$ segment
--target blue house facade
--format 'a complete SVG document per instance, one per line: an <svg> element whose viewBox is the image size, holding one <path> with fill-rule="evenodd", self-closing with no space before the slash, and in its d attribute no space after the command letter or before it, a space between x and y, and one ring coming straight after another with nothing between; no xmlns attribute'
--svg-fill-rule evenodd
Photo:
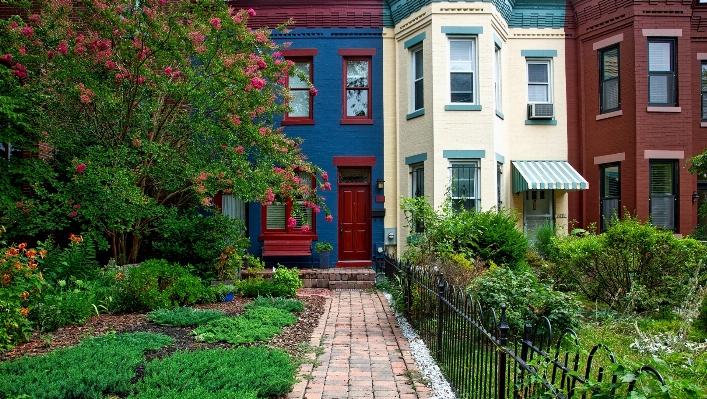
<svg viewBox="0 0 707 399"><path fill-rule="evenodd" d="M333 2L315 1L294 3L288 0L272 1L233 1L229 3L236 9L253 8L257 14L248 21L252 28L275 27L293 17L287 34L274 30L271 38L278 43L292 43L283 53L284 58L294 63L294 68L308 76L316 89L312 90L296 76L290 76L287 82L292 94L289 104L293 110L276 122L284 128L284 134L304 139L300 147L309 160L327 171L331 191L320 191L334 220L326 222L324 212L314 214L295 199L265 207L257 203L247 204L248 229L251 241L250 252L259 256L266 242L329 242L334 248L330 255L330 267L369 267L383 232L384 197L376 182L383 180L384 166L383 92L382 1ZM310 258L281 256L265 259L288 265L310 265ZM293 227L285 223L290 216L295 217L297 225ZM292 211L299 206L305 211L304 217Z"/></svg>

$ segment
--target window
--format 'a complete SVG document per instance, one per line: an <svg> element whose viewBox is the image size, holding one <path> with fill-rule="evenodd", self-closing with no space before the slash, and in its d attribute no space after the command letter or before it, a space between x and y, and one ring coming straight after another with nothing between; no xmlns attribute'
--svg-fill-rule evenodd
<svg viewBox="0 0 707 399"><path fill-rule="evenodd" d="M310 88L308 83L300 77L302 75L308 78L310 83L314 83L313 78L312 58L292 58L294 74L288 76L287 81L287 85L290 91L290 97L288 101L288 106L293 110L286 114L283 124L313 124L313 96L310 95Z"/></svg>
<svg viewBox="0 0 707 399"><path fill-rule="evenodd" d="M421 46L411 50L411 111L416 111L424 108L424 83L423 79L424 75L423 70L423 49Z"/></svg>
<svg viewBox="0 0 707 399"><path fill-rule="evenodd" d="M503 203L502 202L502 191L501 186L502 182L503 164L499 162L497 162L497 210L500 212L502 208Z"/></svg>
<svg viewBox="0 0 707 399"><path fill-rule="evenodd" d="M494 64L494 86L495 102L496 110L500 111L502 110L501 103L501 83L500 79L501 75L500 70L501 57L500 59L501 50L498 46L494 46L495 51L493 60Z"/></svg>
<svg viewBox="0 0 707 399"><path fill-rule="evenodd" d="M420 163L421 164L412 165L411 168L411 197L415 198L424 196L424 164Z"/></svg>
<svg viewBox="0 0 707 399"><path fill-rule="evenodd" d="M657 39L649 38L648 45L649 88L649 104L656 106L676 106L676 85L675 62L675 39Z"/></svg>
<svg viewBox="0 0 707 399"><path fill-rule="evenodd" d="M371 120L371 58L365 57L350 57L344 59L344 73L346 77L344 84L344 104L343 119L355 119Z"/></svg>
<svg viewBox="0 0 707 399"><path fill-rule="evenodd" d="M650 206L651 222L654 226L669 230L676 230L677 200L677 162L670 160L657 160L650 162Z"/></svg>
<svg viewBox="0 0 707 399"><path fill-rule="evenodd" d="M619 45L599 51L600 69L600 113L604 113L616 111L620 109L619 82Z"/></svg>
<svg viewBox="0 0 707 399"><path fill-rule="evenodd" d="M450 103L475 103L475 66L476 62L475 57L475 39L449 39L449 46L450 92Z"/></svg>
<svg viewBox="0 0 707 399"><path fill-rule="evenodd" d="M262 230L264 234L273 233L298 234L302 234L301 228L306 225L309 227L309 231L312 235L316 232L312 209L306 206L302 200L289 198L284 200L274 202L270 205L262 207ZM313 189L315 181L313 177L310 173L299 172L298 177L304 181L311 180ZM287 222L291 216L296 222L294 227L287 226Z"/></svg>
<svg viewBox="0 0 707 399"><path fill-rule="evenodd" d="M22 150L14 146L10 143L4 143L0 142L0 159L3 160L8 161L12 158L22 158L23 154Z"/></svg>
<svg viewBox="0 0 707 399"><path fill-rule="evenodd" d="M606 165L600 165L600 228L602 232L606 230L615 216L620 218L620 171L619 164L608 164Z"/></svg>
<svg viewBox="0 0 707 399"><path fill-rule="evenodd" d="M478 178L479 166L478 161L452 161L450 168L450 191L453 210L458 211L465 208L468 211L478 209L479 198L478 191Z"/></svg>
<svg viewBox="0 0 707 399"><path fill-rule="evenodd" d="M701 65L701 117L702 121L707 121L707 63L703 62Z"/></svg>
<svg viewBox="0 0 707 399"><path fill-rule="evenodd" d="M534 60L527 62L528 94L528 103L551 103L552 101L550 69L550 61Z"/></svg>

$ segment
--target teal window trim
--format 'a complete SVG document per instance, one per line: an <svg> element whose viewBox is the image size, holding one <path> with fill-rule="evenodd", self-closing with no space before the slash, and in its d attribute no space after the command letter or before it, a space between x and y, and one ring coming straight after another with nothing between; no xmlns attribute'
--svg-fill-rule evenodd
<svg viewBox="0 0 707 399"><path fill-rule="evenodd" d="M485 158L486 150L443 150L443 157L450 159L480 159Z"/></svg>
<svg viewBox="0 0 707 399"><path fill-rule="evenodd" d="M408 40L404 42L404 48L407 49L416 45L422 42L426 37L426 32L423 32L419 34Z"/></svg>
<svg viewBox="0 0 707 399"><path fill-rule="evenodd" d="M499 111L500 110L495 110L495 112L496 116L503 120L505 119L504 114Z"/></svg>
<svg viewBox="0 0 707 399"><path fill-rule="evenodd" d="M557 120L545 120L539 119L541 120L527 120L525 121L525 125L557 125Z"/></svg>
<svg viewBox="0 0 707 399"><path fill-rule="evenodd" d="M498 163L505 164L505 157L503 155L496 153L495 154L496 160Z"/></svg>
<svg viewBox="0 0 707 399"><path fill-rule="evenodd" d="M425 114L425 112L424 108L422 108L406 115L406 119L408 120L421 116Z"/></svg>
<svg viewBox="0 0 707 399"><path fill-rule="evenodd" d="M405 160L405 164L408 165L415 164L423 162L427 160L427 154L426 152L424 153L418 154L406 157Z"/></svg>
<svg viewBox="0 0 707 399"><path fill-rule="evenodd" d="M478 35L483 33L483 26L441 26L441 32L448 35Z"/></svg>
<svg viewBox="0 0 707 399"><path fill-rule="evenodd" d="M557 50L521 50L521 56L527 58L552 58L557 57Z"/></svg>
<svg viewBox="0 0 707 399"><path fill-rule="evenodd" d="M449 104L444 107L445 111L481 111L483 107L479 104Z"/></svg>
<svg viewBox="0 0 707 399"><path fill-rule="evenodd" d="M493 35L493 39L496 46L497 47L500 49L503 47L503 42L497 34L494 31Z"/></svg>

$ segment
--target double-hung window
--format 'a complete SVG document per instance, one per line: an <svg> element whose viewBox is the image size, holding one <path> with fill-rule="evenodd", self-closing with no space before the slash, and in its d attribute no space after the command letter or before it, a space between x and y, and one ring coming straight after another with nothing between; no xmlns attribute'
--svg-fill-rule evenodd
<svg viewBox="0 0 707 399"><path fill-rule="evenodd" d="M309 234L313 234L316 232L315 219L311 208L305 206L304 200L288 198L273 202L271 205L262 206L262 230L264 235L271 234L303 234L302 227L307 226L309 229ZM314 188L314 179L310 173L300 172L296 174L303 182L312 181L312 188ZM289 222L291 217L295 222L294 227Z"/></svg>
<svg viewBox="0 0 707 399"><path fill-rule="evenodd" d="M479 196L479 162L474 160L457 160L451 162L449 170L450 178L450 191L452 206L455 211L459 211L463 209L469 211L478 209L480 199Z"/></svg>
<svg viewBox="0 0 707 399"><path fill-rule="evenodd" d="M599 51L600 71L600 113L606 113L620 110L620 99L619 60L619 46L617 45L612 47L606 48Z"/></svg>
<svg viewBox="0 0 707 399"><path fill-rule="evenodd" d="M292 73L287 77L287 86L290 92L290 96L287 103L291 110L284 117L283 124L314 124L313 113L313 97L310 92L310 87L306 79L313 84L313 65L312 58L291 58L294 64Z"/></svg>
<svg viewBox="0 0 707 399"><path fill-rule="evenodd" d="M345 79L343 91L344 93L344 101L343 120L351 122L359 121L363 122L371 120L371 57L346 57L344 60L344 73Z"/></svg>
<svg viewBox="0 0 707 399"><path fill-rule="evenodd" d="M527 67L528 91L528 103L551 103L552 101L551 79L550 60L527 60Z"/></svg>
<svg viewBox="0 0 707 399"><path fill-rule="evenodd" d="M423 57L423 47L419 46L411 49L411 112L422 110L424 107L424 80Z"/></svg>
<svg viewBox="0 0 707 399"><path fill-rule="evenodd" d="M411 165L410 173L411 177L411 197L413 198L424 197L424 163L417 164ZM424 231L424 226L416 220L415 215L413 215L413 227L415 232L420 232Z"/></svg>
<svg viewBox="0 0 707 399"><path fill-rule="evenodd" d="M600 165L600 222L601 232L606 231L609 225L615 217L620 217L620 171L619 164L612 164Z"/></svg>
<svg viewBox="0 0 707 399"><path fill-rule="evenodd" d="M676 106L676 82L676 71L675 52L676 43L674 39L658 38L649 38L648 43L649 95L649 105L656 106Z"/></svg>
<svg viewBox="0 0 707 399"><path fill-rule="evenodd" d="M701 121L707 121L707 62L703 62L701 65L701 80L700 78L701 84Z"/></svg>
<svg viewBox="0 0 707 399"><path fill-rule="evenodd" d="M494 46L494 56L493 60L494 74L494 86L495 108L498 112L502 110L501 103L501 70L501 50L498 46Z"/></svg>
<svg viewBox="0 0 707 399"><path fill-rule="evenodd" d="M677 225L676 220L678 199L677 192L678 188L677 175L677 162L673 160L650 160L650 205L651 223L655 226L668 230L677 230Z"/></svg>
<svg viewBox="0 0 707 399"><path fill-rule="evenodd" d="M450 97L450 103L463 103L472 104L476 103L475 99L476 93L475 87L477 78L476 73L475 39L460 39L450 38L449 43Z"/></svg>

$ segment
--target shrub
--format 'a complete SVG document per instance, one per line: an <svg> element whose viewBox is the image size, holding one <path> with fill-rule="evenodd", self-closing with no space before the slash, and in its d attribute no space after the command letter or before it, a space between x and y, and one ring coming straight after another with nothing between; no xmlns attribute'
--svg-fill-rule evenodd
<svg viewBox="0 0 707 399"><path fill-rule="evenodd" d="M283 350L269 350L260 346L247 348L242 347L228 350L211 350L178 352L169 357L148 363L145 370L145 376L136 386L138 394L131 397L140 398L236 398L241 399L279 397L291 390L296 380L297 366Z"/></svg>
<svg viewBox="0 0 707 399"><path fill-rule="evenodd" d="M204 216L194 208L188 208L181 212L171 209L169 214L161 219L157 227L160 236L153 242L154 255L176 263L194 265L196 275L205 280L211 280L216 278L215 264L220 255L228 245L233 245L239 248L245 248L249 242L243 239L244 226L242 221L231 218L218 212L214 212Z"/></svg>
<svg viewBox="0 0 707 399"><path fill-rule="evenodd" d="M250 303L245 306L246 309L251 309L259 307L268 307L280 309L290 312L300 312L304 311L304 304L300 301L276 297L257 297L254 301Z"/></svg>
<svg viewBox="0 0 707 399"><path fill-rule="evenodd" d="M588 234L582 237L569 236L557 240L558 250L556 277L561 280L568 281L589 299L604 302L613 309L624 312L653 310L662 307L673 310L686 297L690 279L694 276L698 263L706 258L707 248L702 244L690 238L678 239L673 236L672 232L660 230L649 224L643 224L626 213L623 220L613 223L602 235ZM703 284L707 274L703 272L700 280Z"/></svg>
<svg viewBox="0 0 707 399"><path fill-rule="evenodd" d="M40 331L53 331L64 326L74 324L84 324L90 316L97 314L95 283L72 279L68 282L60 280L55 285L43 292L41 298L37 300L30 312L29 317Z"/></svg>
<svg viewBox="0 0 707 399"><path fill-rule="evenodd" d="M83 341L79 346L56 350L44 356L25 357L15 361L0 363L0 397L19 396L23 394L35 399L54 398L102 398L109 394L125 394L131 391L131 381L136 375L135 368L145 361L144 350L155 350L173 343L172 338L162 335L143 333L132 334L109 335Z"/></svg>
<svg viewBox="0 0 707 399"><path fill-rule="evenodd" d="M157 324L169 326L179 326L179 327L200 325L216 319L224 317L225 313L221 311L211 310L198 310L187 307L180 307L172 309L157 309L147 314L148 319Z"/></svg>
<svg viewBox="0 0 707 399"><path fill-rule="evenodd" d="M39 257L43 257L45 253L43 250L28 249L25 244L21 244L16 247L4 248L0 250L0 351L9 348L28 338L32 330L30 321L26 318L30 311L29 301L32 296L38 294L46 284L41 274L37 270ZM3 231L0 225L0 234Z"/></svg>
<svg viewBox="0 0 707 399"><path fill-rule="evenodd" d="M280 265L279 264L273 275L273 281L275 285L284 287L285 292L283 296L291 298L296 296L297 290L303 287L303 283L299 277L299 270L295 268L288 269Z"/></svg>
<svg viewBox="0 0 707 399"><path fill-rule="evenodd" d="M492 308L498 312L503 304L507 305L507 318L513 334L522 334L524 324L529 323L533 324L542 316L547 317L553 325L553 331L560 333L566 328L576 326L578 320L579 304L568 295L554 290L550 286L540 283L534 273L527 267L515 271L505 268L492 266L487 272L477 278L467 289L472 296L479 301L483 309Z"/></svg>
<svg viewBox="0 0 707 399"><path fill-rule="evenodd" d="M171 264L165 260L149 260L130 270L129 274L124 283L126 301L129 307L135 309L147 309L170 308L177 306L191 305L196 303L214 301L214 291L204 286L199 278L190 274L185 268L175 264Z"/></svg>
<svg viewBox="0 0 707 399"><path fill-rule="evenodd" d="M256 298L260 296L284 297L288 297L291 290L286 286L281 284L277 284L272 281L265 280L261 275L243 280L239 284L239 291L245 296L251 298Z"/></svg>
<svg viewBox="0 0 707 399"><path fill-rule="evenodd" d="M533 245L538 254L544 259L549 260L555 259L557 256L557 249L555 241L557 231L555 226L548 222L536 229L535 234L535 240Z"/></svg>

